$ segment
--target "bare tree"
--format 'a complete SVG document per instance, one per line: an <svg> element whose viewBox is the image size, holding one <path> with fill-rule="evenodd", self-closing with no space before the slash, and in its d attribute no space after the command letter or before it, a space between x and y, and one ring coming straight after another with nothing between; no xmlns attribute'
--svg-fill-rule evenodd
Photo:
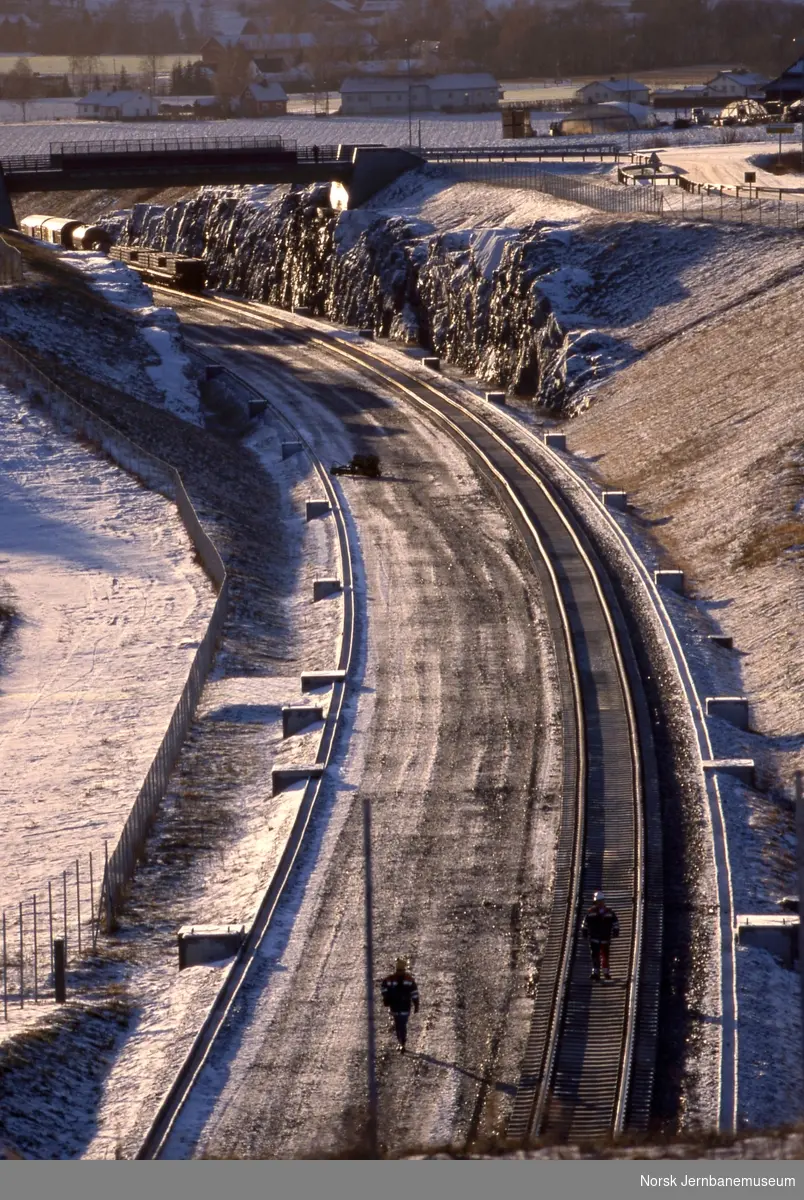
<svg viewBox="0 0 804 1200"><path fill-rule="evenodd" d="M249 70L251 62L251 55L242 45L236 44L225 48L216 68L214 81L215 93L219 100L221 108L228 112L231 111L234 100L241 95L249 81Z"/></svg>
<svg viewBox="0 0 804 1200"><path fill-rule="evenodd" d="M162 56L156 53L149 53L141 57L139 65L142 86L149 90L152 96L156 96L157 92L158 78L164 64Z"/></svg>

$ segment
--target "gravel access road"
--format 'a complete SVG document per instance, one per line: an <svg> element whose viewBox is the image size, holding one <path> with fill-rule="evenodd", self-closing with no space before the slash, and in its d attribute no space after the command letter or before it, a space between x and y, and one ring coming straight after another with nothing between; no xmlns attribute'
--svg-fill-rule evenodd
<svg viewBox="0 0 804 1200"><path fill-rule="evenodd" d="M354 1153L360 1146L366 1112L362 795L372 800L377 978L391 969L397 953L408 953L422 993L422 1013L411 1021L410 1053L395 1054L376 989L381 1144L390 1154L444 1142L463 1144L502 1130L517 1083L549 905L560 767L558 695L549 634L536 573L492 494L446 435L315 350L182 299L176 301L190 340L210 346L305 428L324 461L347 458L356 450L377 452L382 461L382 480L343 479L343 493L358 544L356 596L362 661L346 722L352 734L325 789L323 808L296 881L251 973L253 978L167 1147L167 1157L290 1157Z"/></svg>

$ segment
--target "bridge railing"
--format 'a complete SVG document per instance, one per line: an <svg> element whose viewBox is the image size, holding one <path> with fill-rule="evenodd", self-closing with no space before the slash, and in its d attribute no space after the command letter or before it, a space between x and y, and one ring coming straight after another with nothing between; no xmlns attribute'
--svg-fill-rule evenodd
<svg viewBox="0 0 804 1200"><path fill-rule="evenodd" d="M49 155L7 155L0 157L0 165L4 172L40 171L53 169Z"/></svg>
<svg viewBox="0 0 804 1200"><path fill-rule="evenodd" d="M287 140L277 137L250 137L231 138L204 137L198 138L136 140L132 139L101 139L77 142L50 142L49 147L51 157L58 158L77 156L128 153L136 154L149 153L164 154L196 150L200 151L236 149L266 149L296 151L296 140Z"/></svg>
<svg viewBox="0 0 804 1200"><path fill-rule="evenodd" d="M549 146L522 144L516 147L470 147L422 149L420 152L427 161L471 161L480 162L535 159L591 158L595 159L614 158L616 162L627 154L615 144L605 144Z"/></svg>

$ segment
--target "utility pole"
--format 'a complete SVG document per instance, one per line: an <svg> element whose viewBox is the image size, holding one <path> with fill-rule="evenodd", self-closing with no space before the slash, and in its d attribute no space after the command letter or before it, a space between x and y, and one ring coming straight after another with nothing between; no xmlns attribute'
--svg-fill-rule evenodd
<svg viewBox="0 0 804 1200"><path fill-rule="evenodd" d="M409 148L413 147L412 134L412 103L411 80L411 70L410 43L407 37L405 41L407 64L407 79L408 101Z"/></svg>
<svg viewBox="0 0 804 1200"><path fill-rule="evenodd" d="M799 941L798 945L799 959L799 972L800 980L804 981L804 914L802 910L802 902L804 898L804 774L799 770L795 774L796 825L797 845L798 883L799 900L798 904L799 918ZM804 985L801 989L802 1052L802 1064L804 1067Z"/></svg>
<svg viewBox="0 0 804 1200"><path fill-rule="evenodd" d="M376 1071L376 1046L374 992L373 902L371 835L371 802L368 794L363 794L364 879L365 937L365 956L367 1027L367 1067L368 1101L367 1144L369 1156L373 1159L378 1158L378 1093Z"/></svg>

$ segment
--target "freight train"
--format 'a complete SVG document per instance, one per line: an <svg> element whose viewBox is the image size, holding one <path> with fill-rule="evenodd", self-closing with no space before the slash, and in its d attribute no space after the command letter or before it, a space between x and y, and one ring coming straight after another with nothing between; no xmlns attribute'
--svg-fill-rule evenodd
<svg viewBox="0 0 804 1200"><path fill-rule="evenodd" d="M86 224L78 219L33 215L20 221L20 231L29 237L70 250L99 251L130 266L148 280L185 291L202 292L206 282L206 264L203 259L186 257L168 252L135 247L113 245L111 235L100 226Z"/></svg>

